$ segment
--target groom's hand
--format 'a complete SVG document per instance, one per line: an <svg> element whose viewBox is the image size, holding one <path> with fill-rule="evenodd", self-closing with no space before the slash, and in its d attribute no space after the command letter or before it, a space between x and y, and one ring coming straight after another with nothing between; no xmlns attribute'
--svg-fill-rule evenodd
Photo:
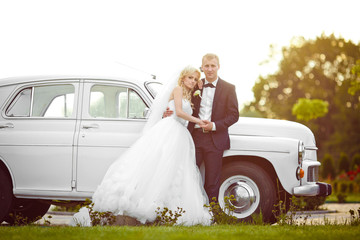
<svg viewBox="0 0 360 240"><path fill-rule="evenodd" d="M163 114L163 118L165 118L171 116L173 113L172 109L171 111L169 107L168 106Z"/></svg>
<svg viewBox="0 0 360 240"><path fill-rule="evenodd" d="M206 120L202 120L205 122L205 125L201 126L204 130L205 131L212 131L213 127L213 123L209 121Z"/></svg>

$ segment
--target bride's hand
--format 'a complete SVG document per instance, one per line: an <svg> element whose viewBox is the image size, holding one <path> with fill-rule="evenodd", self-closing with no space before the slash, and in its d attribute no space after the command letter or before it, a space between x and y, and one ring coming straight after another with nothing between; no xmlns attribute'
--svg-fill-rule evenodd
<svg viewBox="0 0 360 240"><path fill-rule="evenodd" d="M206 125L208 121L206 120L199 120L201 121L197 124L202 128L204 128Z"/></svg>

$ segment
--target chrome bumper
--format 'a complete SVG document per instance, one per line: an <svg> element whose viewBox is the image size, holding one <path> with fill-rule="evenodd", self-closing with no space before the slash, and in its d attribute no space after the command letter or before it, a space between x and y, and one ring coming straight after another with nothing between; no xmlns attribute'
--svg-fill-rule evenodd
<svg viewBox="0 0 360 240"><path fill-rule="evenodd" d="M315 184L308 185L295 187L293 189L293 194L297 196L326 196L331 195L332 191L332 187L330 184L319 182L318 182Z"/></svg>

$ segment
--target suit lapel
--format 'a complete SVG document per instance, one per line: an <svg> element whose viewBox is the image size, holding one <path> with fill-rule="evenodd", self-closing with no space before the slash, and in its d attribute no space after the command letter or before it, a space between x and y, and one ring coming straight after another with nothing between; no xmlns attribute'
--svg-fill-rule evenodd
<svg viewBox="0 0 360 240"><path fill-rule="evenodd" d="M213 116L215 112L216 114L216 107L218 102L219 102L222 90L223 84L223 79L222 81L219 77L218 82L216 86L213 102L212 109L212 116Z"/></svg>
<svg viewBox="0 0 360 240"><path fill-rule="evenodd" d="M198 96L194 97L194 109L196 110L196 114L198 117L199 109L200 109L201 97ZM203 89L205 88L199 89L198 88L195 90L200 90L201 94L200 94L202 97L203 92ZM205 80L203 78L202 81L204 85Z"/></svg>

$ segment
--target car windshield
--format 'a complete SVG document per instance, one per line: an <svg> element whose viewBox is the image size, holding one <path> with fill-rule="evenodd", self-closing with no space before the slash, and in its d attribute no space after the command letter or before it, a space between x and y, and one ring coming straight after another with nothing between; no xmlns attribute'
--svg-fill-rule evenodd
<svg viewBox="0 0 360 240"><path fill-rule="evenodd" d="M159 91L160 92L163 87L163 84L159 82L148 82L146 83L145 84L146 88L149 92L154 99Z"/></svg>

